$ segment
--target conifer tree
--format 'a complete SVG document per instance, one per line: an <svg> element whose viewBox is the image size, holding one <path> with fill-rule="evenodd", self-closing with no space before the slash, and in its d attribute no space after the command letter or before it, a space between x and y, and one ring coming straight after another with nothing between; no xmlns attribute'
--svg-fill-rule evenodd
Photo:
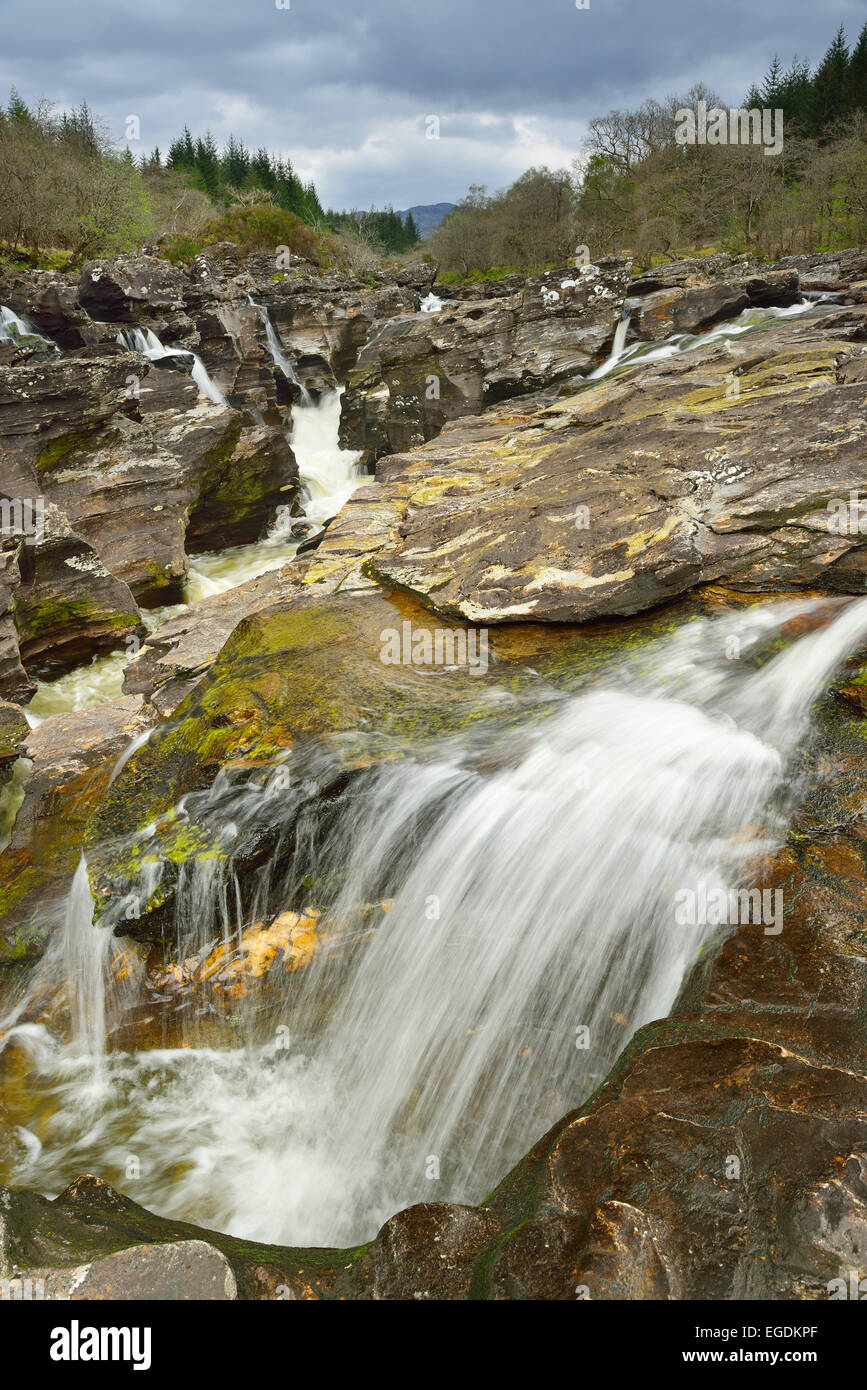
<svg viewBox="0 0 867 1390"><path fill-rule="evenodd" d="M849 53L844 30L841 24L813 79L812 98L810 109L810 134L821 136L829 126L843 114L849 67Z"/></svg>
<svg viewBox="0 0 867 1390"><path fill-rule="evenodd" d="M867 111L867 22L865 22L850 56L844 91L844 108L847 113L859 110Z"/></svg>

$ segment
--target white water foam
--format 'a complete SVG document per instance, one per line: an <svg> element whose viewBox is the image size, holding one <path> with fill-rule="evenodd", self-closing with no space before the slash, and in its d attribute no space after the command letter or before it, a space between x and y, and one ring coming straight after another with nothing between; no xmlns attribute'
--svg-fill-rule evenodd
<svg viewBox="0 0 867 1390"><path fill-rule="evenodd" d="M121 329L117 336L117 342L130 351L137 352L151 360L155 360L168 356L175 356L192 358L193 365L190 374L199 391L214 403L225 406L227 402L225 397L213 381L199 356L190 350L176 347L164 346L153 330L137 328L131 331Z"/></svg>
<svg viewBox="0 0 867 1390"><path fill-rule="evenodd" d="M759 666L727 659L733 637L744 655L767 650L784 623L820 609L806 599L690 624L571 698L543 720L499 733L486 771L479 760L489 737L479 731L427 758L388 763L366 773L332 817L313 855L313 881L339 884L327 910L346 921L360 904L388 897L393 904L372 939L336 968L326 960L294 975L265 1028L251 1019L244 1046L222 1052L196 1047L146 1053L108 1052L102 1109L79 1116L78 1089L94 1084L80 1057L29 1023L11 1031L31 1060L34 1087L48 1098L35 1140L21 1141L12 1165L14 1181L54 1192L77 1171L100 1171L123 1186L124 1155L136 1154L142 1169L132 1195L155 1210L252 1237L296 1243L346 1243L370 1237L389 1214L415 1200L478 1201L550 1124L593 1090L637 1027L668 1012L693 961L719 927L678 923L674 902L683 890L761 885L761 861L782 839L791 805L792 752L807 733L812 704L848 651L867 639L867 600L841 605L839 617ZM190 953L236 930L232 886L210 860L182 878L177 894L179 949ZM185 799L183 815L244 840L245 818L298 824L298 804L253 783L230 793L224 785ZM77 1037L100 1038L92 979L76 966L83 1001L77 1004ZM67 918L75 963L91 929L83 900ZM277 1020L292 1033L292 1049L273 1043ZM300 844L315 840L315 818L297 832Z"/></svg>

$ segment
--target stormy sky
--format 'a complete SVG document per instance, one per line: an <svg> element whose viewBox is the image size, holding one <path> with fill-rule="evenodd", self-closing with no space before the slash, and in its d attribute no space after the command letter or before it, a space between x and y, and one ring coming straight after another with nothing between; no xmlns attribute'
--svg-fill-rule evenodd
<svg viewBox="0 0 867 1390"><path fill-rule="evenodd" d="M841 22L853 42L865 17L863 0L699 0L589 0L589 9L578 9L574 0L278 0L199 0L4 0L0 49L0 101L14 84L30 102L43 95L65 108L86 99L123 144L127 116L139 116L142 140L130 144L135 154L166 146L186 122L196 136L210 128L220 145L229 133L289 156L303 179L314 178L324 205L343 207L456 201L472 183L501 188L534 163L566 168L579 152L589 117L683 90L702 79L731 104L740 104L752 80L760 78L776 52L787 65L795 53L817 63ZM425 138L429 116L439 117L440 139Z"/></svg>

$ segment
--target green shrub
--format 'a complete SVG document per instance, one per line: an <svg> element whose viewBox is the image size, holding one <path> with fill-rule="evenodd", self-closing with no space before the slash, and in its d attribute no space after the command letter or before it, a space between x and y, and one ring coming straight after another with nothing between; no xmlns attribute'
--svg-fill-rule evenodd
<svg viewBox="0 0 867 1390"><path fill-rule="evenodd" d="M319 265L326 250L321 238L298 217L282 208L262 203L247 207L230 207L206 223L194 240L181 236L172 239L164 248L169 260L188 260L213 242L235 242L241 255L248 256L254 252L276 252L279 246L288 246L293 256L301 256Z"/></svg>

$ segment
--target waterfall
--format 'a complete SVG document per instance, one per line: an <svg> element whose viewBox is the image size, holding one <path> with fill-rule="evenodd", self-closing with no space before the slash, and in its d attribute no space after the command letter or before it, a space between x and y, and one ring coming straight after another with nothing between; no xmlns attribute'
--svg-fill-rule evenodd
<svg viewBox="0 0 867 1390"><path fill-rule="evenodd" d="M288 509L279 509L265 537L253 543L192 556L186 583L186 603L141 612L149 632L199 599L225 591L294 559L300 539L293 531L306 517L315 531L336 515L359 484L359 452L339 448L339 432L342 389L292 406L291 442L299 468L304 516L294 516ZM102 655L50 681L39 681L36 694L25 712L32 728L53 714L88 708L121 695L124 669L129 665L129 654L124 650ZM139 329L140 339L124 336L123 346L160 355Z"/></svg>
<svg viewBox="0 0 867 1390"><path fill-rule="evenodd" d="M324 394L317 404L308 397L292 407L293 429L291 436L307 501L309 519L317 526L334 516L359 483L358 454L339 448L340 392ZM189 603L226 590L294 559L299 541L292 529L301 518L279 511L267 535L257 543L194 556L187 578L186 597ZM746 310L734 320L721 323L702 335L675 334L661 343L636 342L624 348L629 317L620 318L610 358L585 379L595 380L617 367L639 359L649 363L716 341L724 341L755 331L776 318L789 318L809 311L814 307L807 298L800 304L783 308L761 308ZM27 713L32 726L53 713L87 708L120 695L127 656L123 651L100 657L50 682L41 682ZM180 350L163 348L151 330L120 331L116 340L129 350L155 357ZM284 352L265 308L249 298L260 312L273 359L291 382L297 383L292 362ZM142 613L150 630L185 605Z"/></svg>
<svg viewBox="0 0 867 1390"><path fill-rule="evenodd" d="M118 331L117 342L129 351L136 352L152 360L167 356L191 357L193 361L191 376L201 393L213 402L223 406L227 405L226 399L212 380L200 357L189 349L164 346L151 328L136 328L131 333L124 330Z"/></svg>
<svg viewBox="0 0 867 1390"><path fill-rule="evenodd" d="M611 351L607 359L597 368L588 375L587 380L593 380L598 379L608 374L619 361L623 354L631 316L631 311L624 310L621 315L616 326Z"/></svg>
<svg viewBox="0 0 867 1390"><path fill-rule="evenodd" d="M336 391L324 394L318 402L293 407L291 444L299 466L299 473L306 495L304 503L305 516L320 525L337 514L359 484L358 465L362 451L342 450L338 444L343 387Z"/></svg>
<svg viewBox="0 0 867 1390"><path fill-rule="evenodd" d="M306 518L315 531L334 517L358 486L360 451L342 450L338 441L343 388L323 394L317 402L309 398L292 406L291 444L297 461L302 492L303 516L293 515L288 508L280 508L265 538L257 543L192 557L187 584L187 597L191 601L231 588L270 569L277 568L294 558L300 540L294 528Z"/></svg>
<svg viewBox="0 0 867 1390"><path fill-rule="evenodd" d="M76 870L68 897L63 937L64 956L69 1006L72 1020L71 1045L98 1063L104 1056L106 1030L104 977L106 960L112 946L112 934L102 931L93 925L93 907L85 860L82 855Z"/></svg>
<svg viewBox="0 0 867 1390"><path fill-rule="evenodd" d="M252 296L248 296L249 303L259 311L265 331L267 347L273 362L282 372L288 381L299 388L303 405L308 406L312 404L312 399L305 385L300 382L296 374L292 360L286 353L271 320L269 312L265 306L253 300Z"/></svg>
<svg viewBox="0 0 867 1390"><path fill-rule="evenodd" d="M10 343L16 346L20 344L22 339L33 338L37 339L56 352L58 351L57 345L49 338L44 335L24 316L20 316L6 306L0 305L0 342Z"/></svg>
<svg viewBox="0 0 867 1390"><path fill-rule="evenodd" d="M763 899L763 864L783 838L794 800L793 757L809 730L811 706L848 652L867 639L867 600L840 601L833 621L777 650L784 625L813 614L827 620L827 601L798 600L689 623L522 724L488 723L431 750L383 761L358 774L342 797L319 795L336 773L329 749L299 750L266 780L221 775L211 790L189 793L174 811L208 840L231 847L239 865L269 827L275 851L257 873L255 898L242 916L234 866L210 855L182 869L175 897L178 960L195 959L266 913L306 900L349 929L364 905L386 903L375 930L349 932L346 950L319 953L281 987L269 1010L236 1008L236 1047L219 1050L203 1045L194 1022L185 1047L106 1055L106 1090L100 1114L79 1115L77 1072L28 1029L18 1029L20 1047L33 1050L45 1107L36 1144L23 1144L12 1180L54 1191L79 1171L98 1171L123 1184L125 1154L142 1166L135 1199L160 1212L260 1240L337 1245L367 1239L393 1211L418 1200L478 1201L557 1118L578 1104L600 1083L637 1027L667 1014L700 950L733 927L731 916L680 909L757 890L765 915L755 922L756 938L784 930L785 905ZM67 918L65 951L75 996L75 1036L97 1050L104 1031L94 993L104 966L82 967L88 948L97 956L81 865ZM144 898L163 880L157 859L114 905L112 918L121 930L127 899Z"/></svg>
<svg viewBox="0 0 867 1390"><path fill-rule="evenodd" d="M815 306L810 300L804 299L798 304L781 307L758 307L745 309L736 318L719 323L701 334L677 333L671 335L661 342L638 341L625 348L625 343L631 312L626 310L617 325L611 353L603 363L587 375L586 381L597 380L609 374L615 367L640 360L645 364L666 359L681 353L742 336L757 331L775 320L796 317L813 310Z"/></svg>
<svg viewBox="0 0 867 1390"><path fill-rule="evenodd" d="M431 291L420 303L420 311L427 313L439 313L443 308L443 301Z"/></svg>
<svg viewBox="0 0 867 1390"><path fill-rule="evenodd" d="M35 330L20 316L6 306L0 306L0 341L12 343L16 343L22 336L35 336Z"/></svg>

